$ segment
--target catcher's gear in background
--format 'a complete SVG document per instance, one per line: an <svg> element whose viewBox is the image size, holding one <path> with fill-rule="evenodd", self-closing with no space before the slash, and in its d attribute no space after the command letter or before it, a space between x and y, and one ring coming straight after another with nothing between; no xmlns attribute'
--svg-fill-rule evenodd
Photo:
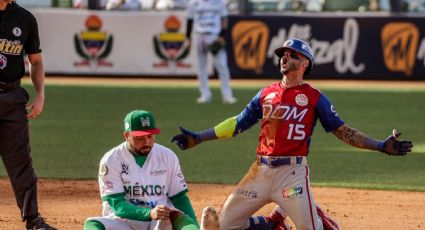
<svg viewBox="0 0 425 230"><path fill-rule="evenodd" d="M181 133L177 135L172 138L171 142L175 142L181 150L184 150L193 147L201 142L201 138L199 134L186 129L182 127L179 127L181 132Z"/></svg>
<svg viewBox="0 0 425 230"><path fill-rule="evenodd" d="M400 141L396 140L401 134L401 132L400 132L395 129L393 129L392 135L389 136L386 140L381 143L378 150L389 155L400 156L406 155L409 151L410 153L413 146L412 142L409 140L404 140Z"/></svg>
<svg viewBox="0 0 425 230"><path fill-rule="evenodd" d="M212 42L212 43L207 46L208 50L214 55L216 55L219 51L225 47L225 42L223 38L221 37L219 37Z"/></svg>

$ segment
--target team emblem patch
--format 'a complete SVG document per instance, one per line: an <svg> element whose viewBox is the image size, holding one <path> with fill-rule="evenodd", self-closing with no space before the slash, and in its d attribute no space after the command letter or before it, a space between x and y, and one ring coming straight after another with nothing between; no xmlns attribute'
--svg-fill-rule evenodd
<svg viewBox="0 0 425 230"><path fill-rule="evenodd" d="M7 59L4 55L0 54L0 69L4 69L6 67L7 63Z"/></svg>
<svg viewBox="0 0 425 230"><path fill-rule="evenodd" d="M166 170L155 170L150 172L151 176L158 176L163 175L168 171Z"/></svg>
<svg viewBox="0 0 425 230"><path fill-rule="evenodd" d="M306 95L302 94L298 94L295 98L295 101L297 105L302 106L306 106L308 103L308 99Z"/></svg>
<svg viewBox="0 0 425 230"><path fill-rule="evenodd" d="M147 117L145 118L141 117L141 124L144 128L146 126L150 127L150 121L149 117Z"/></svg>
<svg viewBox="0 0 425 230"><path fill-rule="evenodd" d="M101 164L99 171L99 175L101 176L105 176L107 175L109 170L108 169L107 165L105 164Z"/></svg>
<svg viewBox="0 0 425 230"><path fill-rule="evenodd" d="M19 37L22 35L22 31L19 27L14 27L12 30L12 34L13 32L14 36Z"/></svg>
<svg viewBox="0 0 425 230"><path fill-rule="evenodd" d="M129 165L124 163L121 163L122 169L121 174L124 174L128 175L129 174L128 170L129 172Z"/></svg>
<svg viewBox="0 0 425 230"><path fill-rule="evenodd" d="M294 42L293 40L288 40L288 42L287 40L283 46L287 47L288 46L292 46Z"/></svg>
<svg viewBox="0 0 425 230"><path fill-rule="evenodd" d="M291 188L287 190L283 190L282 193L282 197L285 199L290 199L298 196L302 194L303 192L303 188L301 186L297 187Z"/></svg>

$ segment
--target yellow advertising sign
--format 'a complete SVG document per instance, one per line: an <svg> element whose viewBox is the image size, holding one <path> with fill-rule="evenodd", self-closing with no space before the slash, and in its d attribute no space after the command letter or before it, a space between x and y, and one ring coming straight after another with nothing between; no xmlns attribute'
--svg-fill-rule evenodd
<svg viewBox="0 0 425 230"><path fill-rule="evenodd" d="M253 70L259 74L262 70L263 66L265 62L267 50L267 45L269 38L269 30L266 24L260 21L240 21L234 25L232 29L232 39L234 50L234 58L237 66L242 69L247 70Z"/></svg>
<svg viewBox="0 0 425 230"><path fill-rule="evenodd" d="M388 69L392 71L403 72L408 76L410 76L414 67L416 59L415 58L419 40L419 33L418 29L414 24L405 22L397 22L393 23L389 23L385 25L381 32L381 37L383 57L385 64Z"/></svg>

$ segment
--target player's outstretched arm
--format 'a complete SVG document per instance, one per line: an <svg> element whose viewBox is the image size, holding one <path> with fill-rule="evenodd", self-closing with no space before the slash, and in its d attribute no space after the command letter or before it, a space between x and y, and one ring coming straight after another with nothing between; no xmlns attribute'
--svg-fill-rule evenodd
<svg viewBox="0 0 425 230"><path fill-rule="evenodd" d="M178 134L174 136L171 140L171 142L174 142L181 150L185 150L193 147L201 142L201 139L199 133L191 131L182 127L179 127L181 133Z"/></svg>
<svg viewBox="0 0 425 230"><path fill-rule="evenodd" d="M194 132L184 128L180 126L180 133L173 137L171 141L175 143L181 150L191 148L204 141L210 140L230 138L236 136L241 133L249 129L261 119L262 115L262 108L260 102L261 89L248 104L244 110L238 115L234 117L229 118L220 123L213 128L208 129L204 131L198 132Z"/></svg>
<svg viewBox="0 0 425 230"><path fill-rule="evenodd" d="M236 117L232 117L222 122L213 128L208 129L200 132L194 132L180 126L180 133L173 137L171 141L175 143L181 150L183 150L194 147L204 141L210 140L221 139L232 137L236 129Z"/></svg>
<svg viewBox="0 0 425 230"><path fill-rule="evenodd" d="M345 124L332 131L334 135L346 143L358 148L380 151L389 155L393 155L400 156L405 155L410 152L413 147L412 141L408 140L404 140L400 141L396 139L402 134L394 129L392 134L387 139L383 141L374 139L359 131Z"/></svg>

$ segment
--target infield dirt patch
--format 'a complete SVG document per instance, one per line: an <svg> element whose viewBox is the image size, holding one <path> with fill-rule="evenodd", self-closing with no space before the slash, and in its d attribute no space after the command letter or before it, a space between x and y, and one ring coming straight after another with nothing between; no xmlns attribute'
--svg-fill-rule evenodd
<svg viewBox="0 0 425 230"><path fill-rule="evenodd" d="M420 192L383 191L334 188L313 187L313 192L316 200L326 212L336 219L342 229L378 230L425 229L425 193ZM40 211L47 220L59 229L69 230L82 229L84 220L88 217L101 215L101 205L98 188L97 181L53 180L40 179L38 184L39 192L39 201ZM219 211L223 202L235 185L189 184L189 196L198 218L205 206L213 206ZM24 229L24 224L20 221L20 216L8 178L0 178L0 228L5 230ZM268 214L275 205L269 204L260 210L257 214Z"/></svg>

